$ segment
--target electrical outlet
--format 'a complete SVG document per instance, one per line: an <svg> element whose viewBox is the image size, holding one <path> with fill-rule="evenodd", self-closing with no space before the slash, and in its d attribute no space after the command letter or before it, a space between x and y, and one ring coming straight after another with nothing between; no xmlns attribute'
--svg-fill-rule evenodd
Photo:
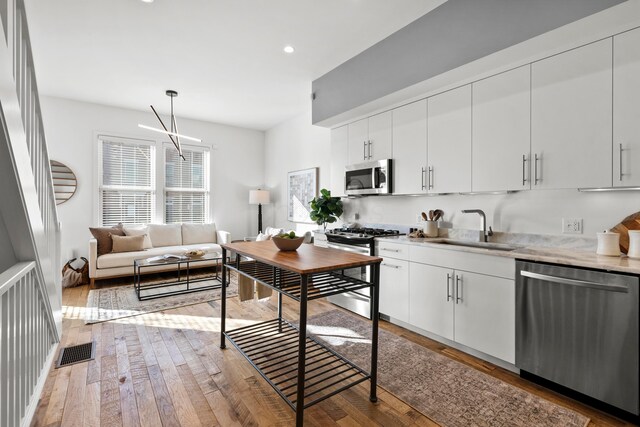
<svg viewBox="0 0 640 427"><path fill-rule="evenodd" d="M562 234L583 234L583 218L562 218Z"/></svg>
<svg viewBox="0 0 640 427"><path fill-rule="evenodd" d="M360 217L358 212L355 212L354 215L354 219L355 221L359 220Z"/></svg>

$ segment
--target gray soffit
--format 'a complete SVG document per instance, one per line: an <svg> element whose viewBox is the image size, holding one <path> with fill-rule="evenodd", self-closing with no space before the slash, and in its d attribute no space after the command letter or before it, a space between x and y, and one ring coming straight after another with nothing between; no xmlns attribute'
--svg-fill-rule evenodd
<svg viewBox="0 0 640 427"><path fill-rule="evenodd" d="M314 124L448 71L511 46L624 2L626 0L450 0L312 82L312 88L315 98L312 103L312 120Z"/></svg>

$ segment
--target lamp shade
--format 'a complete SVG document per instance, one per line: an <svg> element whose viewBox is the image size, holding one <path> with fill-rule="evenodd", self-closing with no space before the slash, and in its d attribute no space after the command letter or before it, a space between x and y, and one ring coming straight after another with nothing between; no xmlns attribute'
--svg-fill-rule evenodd
<svg viewBox="0 0 640 427"><path fill-rule="evenodd" d="M269 204L270 202L270 194L268 190L263 190L257 189L259 190L251 190L249 196L249 203L252 204Z"/></svg>

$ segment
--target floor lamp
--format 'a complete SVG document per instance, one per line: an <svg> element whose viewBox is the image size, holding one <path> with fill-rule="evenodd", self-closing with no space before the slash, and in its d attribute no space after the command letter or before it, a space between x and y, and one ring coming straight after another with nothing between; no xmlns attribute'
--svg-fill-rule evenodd
<svg viewBox="0 0 640 427"><path fill-rule="evenodd" d="M249 196L249 203L253 205L258 204L258 230L260 234L262 231L262 204L270 204L270 194L268 190L263 190L260 189L256 190L251 190Z"/></svg>

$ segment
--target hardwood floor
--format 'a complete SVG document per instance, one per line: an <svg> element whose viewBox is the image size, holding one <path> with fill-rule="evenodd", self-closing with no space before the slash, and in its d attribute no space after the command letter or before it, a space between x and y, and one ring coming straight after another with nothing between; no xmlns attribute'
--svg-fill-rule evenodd
<svg viewBox="0 0 640 427"><path fill-rule="evenodd" d="M64 312L62 346L96 340L96 360L58 369L51 368L31 426L186 426L294 426L294 413L231 345L224 351L219 348L219 310L206 303L92 325L85 325L82 316L88 292L88 286L63 290ZM368 401L368 381L305 410L305 426L357 426L361 425L404 426L433 426L438 425L384 390L379 389L377 405ZM410 340L547 399L580 412L591 418L590 426L614 426L631 425L526 381L507 371L446 346L382 321L380 326ZM234 297L228 300L228 327L245 324L246 320L273 319L275 301L241 303ZM309 303L309 316L336 308L321 301ZM296 319L297 306L283 298L285 317Z"/></svg>

